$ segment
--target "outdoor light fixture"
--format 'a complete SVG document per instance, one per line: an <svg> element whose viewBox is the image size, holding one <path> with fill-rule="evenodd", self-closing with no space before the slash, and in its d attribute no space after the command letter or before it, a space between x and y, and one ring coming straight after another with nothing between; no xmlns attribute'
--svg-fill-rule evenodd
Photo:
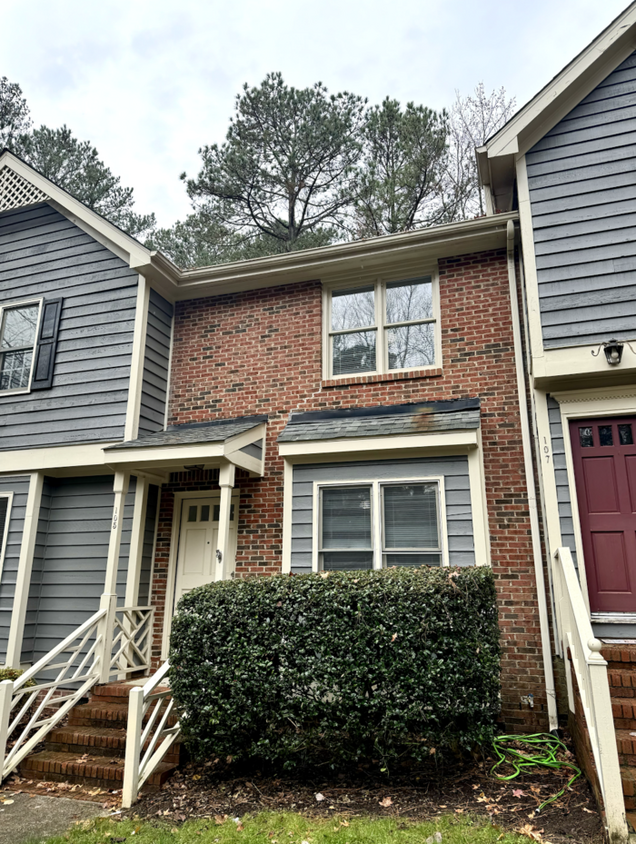
<svg viewBox="0 0 636 844"><path fill-rule="evenodd" d="M204 468L204 464L195 464L191 465L184 465L184 469L187 471L197 470L201 470Z"/></svg>
<svg viewBox="0 0 636 844"><path fill-rule="evenodd" d="M602 347L607 361L610 366L618 366L621 362L624 345L627 344L632 352L636 354L631 344L627 341L620 341L615 338L613 338L600 344L596 351L592 350L591 353L594 356L598 356Z"/></svg>

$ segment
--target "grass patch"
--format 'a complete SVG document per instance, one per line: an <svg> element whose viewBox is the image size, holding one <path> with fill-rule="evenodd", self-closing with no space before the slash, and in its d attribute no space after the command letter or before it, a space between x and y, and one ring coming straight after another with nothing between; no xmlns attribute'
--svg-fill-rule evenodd
<svg viewBox="0 0 636 844"><path fill-rule="evenodd" d="M425 844L427 838L440 840L436 833L441 833L441 844L527 844L528 838L512 833L503 833L501 829L467 817L446 816L432 821L414 823L398 819L351 818L347 820L337 816L329 819L307 818L299 814L265 812L253 817L246 817L238 824L231 819L189 821L178 827L135 820L117 821L107 818L81 823L64 835L49 839L45 844L157 844L303 844L333 844Z"/></svg>

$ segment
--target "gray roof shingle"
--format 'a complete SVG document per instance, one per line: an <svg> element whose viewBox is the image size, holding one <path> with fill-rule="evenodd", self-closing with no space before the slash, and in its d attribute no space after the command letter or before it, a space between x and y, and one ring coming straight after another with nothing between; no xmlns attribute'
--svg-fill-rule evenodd
<svg viewBox="0 0 636 844"><path fill-rule="evenodd" d="M127 448L135 448L169 446L220 442L224 442L234 436L251 429L267 421L267 416L261 415L225 420L217 420L207 423L198 423L170 426L167 430L145 435L137 439L108 446L105 451L117 450Z"/></svg>
<svg viewBox="0 0 636 844"><path fill-rule="evenodd" d="M428 402L416 404L329 412L292 414L287 425L278 438L278 443L380 436L390 436L476 429L480 426L479 399L470 399L445 402Z"/></svg>

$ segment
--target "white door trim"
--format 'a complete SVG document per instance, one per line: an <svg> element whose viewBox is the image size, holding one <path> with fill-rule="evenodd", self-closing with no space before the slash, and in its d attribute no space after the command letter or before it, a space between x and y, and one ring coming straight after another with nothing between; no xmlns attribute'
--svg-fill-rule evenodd
<svg viewBox="0 0 636 844"><path fill-rule="evenodd" d="M181 524L181 517L183 501L189 499L200 499L209 498L211 502L220 503L220 489L218 490L179 491L174 493L174 504L169 556L164 605L164 620L162 638L162 647L161 660L165 661L168 657L170 636L173 613L174 596ZM239 489L233 489L231 502L235 505L235 510L238 528L240 493Z"/></svg>

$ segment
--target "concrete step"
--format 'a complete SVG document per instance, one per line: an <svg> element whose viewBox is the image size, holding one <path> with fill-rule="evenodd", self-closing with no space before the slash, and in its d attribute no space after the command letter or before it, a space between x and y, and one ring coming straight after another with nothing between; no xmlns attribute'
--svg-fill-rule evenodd
<svg viewBox="0 0 636 844"><path fill-rule="evenodd" d="M20 776L34 780L78 783L111 790L122 789L124 766L123 758L112 758L94 755L45 750L27 757L19 766ZM146 784L149 790L158 790L176 768L174 763L164 762L159 765Z"/></svg>

